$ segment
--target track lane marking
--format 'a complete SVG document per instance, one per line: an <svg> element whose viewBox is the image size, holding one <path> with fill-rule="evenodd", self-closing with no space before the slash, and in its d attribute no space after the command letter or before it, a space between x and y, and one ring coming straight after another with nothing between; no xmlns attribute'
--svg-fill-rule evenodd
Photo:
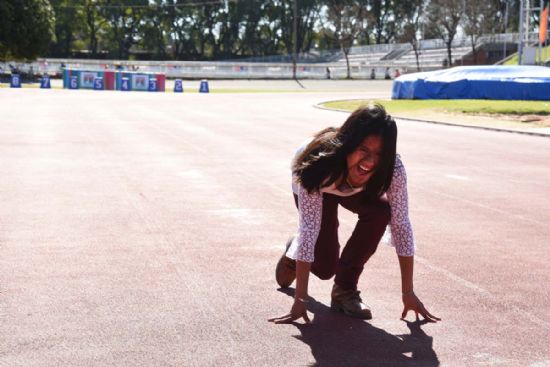
<svg viewBox="0 0 550 367"><path fill-rule="evenodd" d="M546 229L548 228L548 223L543 222L535 220L536 219L527 218L522 215L515 214L509 211L498 209L488 205L483 204L457 196L433 190L428 190L419 185L413 185L409 184L410 187L414 187L414 189L422 191L430 194L430 195L434 194L442 196L453 199L459 201L491 211L521 220L542 226Z"/></svg>

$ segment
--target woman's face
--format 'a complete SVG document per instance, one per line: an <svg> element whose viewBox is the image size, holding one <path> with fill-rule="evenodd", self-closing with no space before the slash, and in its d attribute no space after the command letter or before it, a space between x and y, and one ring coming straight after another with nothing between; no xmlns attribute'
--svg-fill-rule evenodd
<svg viewBox="0 0 550 367"><path fill-rule="evenodd" d="M373 174L379 163L382 149L382 138L378 135L372 135L366 137L356 149L352 153L347 156L348 181L352 186L357 187L364 185Z"/></svg>

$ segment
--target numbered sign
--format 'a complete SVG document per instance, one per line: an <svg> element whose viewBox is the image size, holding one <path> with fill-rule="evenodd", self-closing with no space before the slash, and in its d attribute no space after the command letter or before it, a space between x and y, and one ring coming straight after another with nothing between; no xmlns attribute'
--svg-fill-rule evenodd
<svg viewBox="0 0 550 367"><path fill-rule="evenodd" d="M94 83L93 88L95 90L104 90L104 85L103 78L101 77L97 77L94 79Z"/></svg>
<svg viewBox="0 0 550 367"><path fill-rule="evenodd" d="M127 78L122 78L121 81L121 90L124 91L130 91L130 86L129 79Z"/></svg>
<svg viewBox="0 0 550 367"><path fill-rule="evenodd" d="M71 76L69 80L69 89L78 89L79 85L78 84L78 77L76 76Z"/></svg>
<svg viewBox="0 0 550 367"><path fill-rule="evenodd" d="M176 79L174 85L174 92L177 93L182 93L184 92L182 80L180 79Z"/></svg>
<svg viewBox="0 0 550 367"><path fill-rule="evenodd" d="M208 81L204 79L200 82L199 94L200 93L209 93L209 88Z"/></svg>
<svg viewBox="0 0 550 367"><path fill-rule="evenodd" d="M11 80L10 87L13 88L21 88L21 82L20 75L18 74L12 74L11 76Z"/></svg>
<svg viewBox="0 0 550 367"><path fill-rule="evenodd" d="M157 80L153 78L150 78L148 84L148 91L152 92L156 92L157 90Z"/></svg>
<svg viewBox="0 0 550 367"><path fill-rule="evenodd" d="M50 89L51 87L50 79L49 75L45 74L44 74L41 79L40 86L41 89Z"/></svg>

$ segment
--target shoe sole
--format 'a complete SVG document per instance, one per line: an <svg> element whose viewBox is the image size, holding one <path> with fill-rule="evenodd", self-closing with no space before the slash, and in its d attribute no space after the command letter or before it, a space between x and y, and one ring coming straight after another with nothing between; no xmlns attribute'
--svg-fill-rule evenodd
<svg viewBox="0 0 550 367"><path fill-rule="evenodd" d="M353 313L348 311L343 307L341 305L334 302L331 302L331 310L335 311L336 312L342 313L350 317L359 319L370 320L372 319L372 314L370 310L367 314L359 314Z"/></svg>
<svg viewBox="0 0 550 367"><path fill-rule="evenodd" d="M278 274L279 274L279 270L282 266L286 266L284 263L284 259L288 250L288 249L292 243L294 236L291 236L287 241L286 247L284 252L278 262L275 271L275 278L278 285L282 288L287 288L292 284L295 279L295 275L293 276L289 283L288 279L286 282L281 279L279 279Z"/></svg>

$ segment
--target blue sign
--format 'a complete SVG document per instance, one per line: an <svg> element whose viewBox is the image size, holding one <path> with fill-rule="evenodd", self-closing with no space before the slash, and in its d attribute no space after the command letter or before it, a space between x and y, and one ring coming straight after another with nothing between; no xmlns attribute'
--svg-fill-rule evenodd
<svg viewBox="0 0 550 367"><path fill-rule="evenodd" d="M128 78L122 78L121 81L121 91L130 91L130 87L129 80Z"/></svg>
<svg viewBox="0 0 550 367"><path fill-rule="evenodd" d="M94 84L93 89L96 90L104 90L104 86L103 79L102 77L96 77L94 80Z"/></svg>
<svg viewBox="0 0 550 367"><path fill-rule="evenodd" d="M69 80L69 89L78 89L78 78L75 74L74 76L71 76Z"/></svg>
<svg viewBox="0 0 550 367"><path fill-rule="evenodd" d="M200 82L199 94L200 93L209 93L209 88L208 81L204 79Z"/></svg>
<svg viewBox="0 0 550 367"><path fill-rule="evenodd" d="M11 76L11 80L10 87L13 88L21 88L21 82L20 75L18 74L12 74Z"/></svg>
<svg viewBox="0 0 550 367"><path fill-rule="evenodd" d="M177 93L182 93L184 92L182 80L180 79L176 79L174 85L174 92Z"/></svg>
<svg viewBox="0 0 550 367"><path fill-rule="evenodd" d="M50 79L49 75L46 74L45 73L41 79L40 86L41 89L50 89L51 87Z"/></svg>
<svg viewBox="0 0 550 367"><path fill-rule="evenodd" d="M148 84L148 91L152 92L156 92L157 90L157 80L153 78L150 78Z"/></svg>

